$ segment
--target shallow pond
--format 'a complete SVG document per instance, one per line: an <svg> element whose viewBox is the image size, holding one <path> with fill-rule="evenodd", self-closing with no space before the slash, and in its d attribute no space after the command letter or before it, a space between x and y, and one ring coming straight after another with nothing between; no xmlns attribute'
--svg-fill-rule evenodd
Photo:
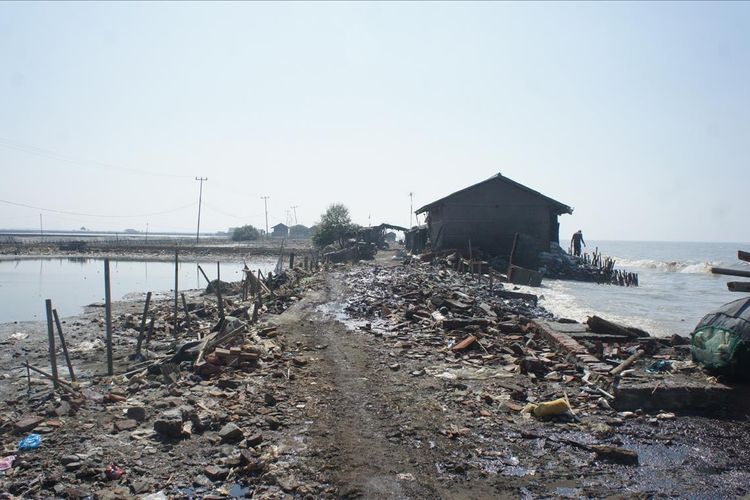
<svg viewBox="0 0 750 500"><path fill-rule="evenodd" d="M25 259L0 261L0 323L19 321L45 319L45 299L51 299L60 316L72 316L80 313L85 305L104 301L104 259L74 258L54 258L50 259ZM168 292L174 289L174 262L118 260L111 259L110 264L112 300L120 300L133 293L141 294L147 292ZM180 290L202 288L206 286L205 279L199 274L196 260L187 260L179 263L178 286ZM223 281L240 281L243 262L237 259L221 260L221 277ZM265 273L274 268L277 260L273 257L256 257L246 263L253 270L261 269ZM216 279L217 266L215 262L199 262L210 279Z"/></svg>

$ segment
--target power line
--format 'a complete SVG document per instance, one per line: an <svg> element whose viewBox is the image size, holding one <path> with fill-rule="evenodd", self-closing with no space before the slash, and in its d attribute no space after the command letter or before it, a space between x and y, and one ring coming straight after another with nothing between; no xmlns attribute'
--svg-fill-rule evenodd
<svg viewBox="0 0 750 500"><path fill-rule="evenodd" d="M183 178L188 178L191 176L162 173L115 165L99 161L78 159L50 150L34 146L16 142L6 138L0 137L0 146L19 151L73 164L90 167L111 169L125 172L158 177Z"/></svg>
<svg viewBox="0 0 750 500"><path fill-rule="evenodd" d="M92 214L51 209L0 199L0 203L4 203L10 205L53 213L86 217L111 218L136 218L161 215L176 212L193 206L197 203L193 203L164 211L151 213L134 215L110 215Z"/></svg>
<svg viewBox="0 0 750 500"><path fill-rule="evenodd" d="M234 218L242 220L248 220L255 217L262 216L263 212L253 214L243 215L238 215L224 211L220 209L214 205L204 201L203 206L215 212L225 216Z"/></svg>

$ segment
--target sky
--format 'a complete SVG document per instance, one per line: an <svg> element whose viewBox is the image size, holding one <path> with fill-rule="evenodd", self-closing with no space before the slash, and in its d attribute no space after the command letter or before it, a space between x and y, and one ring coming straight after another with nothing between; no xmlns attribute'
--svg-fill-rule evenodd
<svg viewBox="0 0 750 500"><path fill-rule="evenodd" d="M541 3L438 2L220 3L1 2L0 17L0 228L38 228L41 212L45 229L124 230L195 231L200 177L205 177L200 230L217 231L245 224L265 227L263 196L268 196L268 225L290 221L312 226L331 203L344 203L357 223L410 225L410 192L414 209L460 189L500 173L575 208L573 215L561 216L561 241L579 229L591 240L750 241L748 193L750 173L750 3L721 2Z"/></svg>

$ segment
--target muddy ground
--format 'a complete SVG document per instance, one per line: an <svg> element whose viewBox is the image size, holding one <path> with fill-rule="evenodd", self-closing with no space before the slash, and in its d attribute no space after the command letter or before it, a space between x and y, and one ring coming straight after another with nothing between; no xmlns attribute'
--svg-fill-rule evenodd
<svg viewBox="0 0 750 500"><path fill-rule="evenodd" d="M43 341L47 325L29 323L21 326L33 335L26 340L7 340L20 325L2 325L0 335L2 343L2 455L17 455L14 465L0 477L0 492L17 497L124 498L141 496L186 498L239 496L317 498L485 498L634 497L727 498L750 493L750 424L746 415L722 407L703 415L620 413L597 403L598 398L576 382L546 383L521 372L488 379L445 378L441 374L494 366L492 357L478 350L456 355L443 342L410 327L396 331L379 330L376 318L349 316L346 305L372 291L372 276L400 264L385 260L335 267L304 278L283 314L266 313L251 331L252 341L265 347L256 367L225 370L213 377L200 377L184 369L176 381L157 375L92 379L104 368L103 350L96 348L73 355L88 394L84 401L50 392L48 383L36 377L28 395L25 371L17 370L21 360L45 367ZM116 372L122 373L130 363L135 330L122 327L131 313L137 319L143 304L135 301L117 305ZM518 411L527 402L558 398L562 392L569 396L577 417L539 420ZM72 345L101 338L103 311L94 309L65 323ZM639 465L621 465L598 457L589 447L603 443L637 452ZM44 438L38 450L16 451L18 440L29 432L13 428L30 415L42 419L33 430ZM183 430L172 436L153 429L170 409L182 415ZM154 356L173 348L168 337L155 335ZM104 468L113 463L125 470L121 477L108 479ZM193 293L190 302L211 304L212 297ZM142 408L143 418L133 419L131 408ZM169 309L168 297L161 297L156 306Z"/></svg>

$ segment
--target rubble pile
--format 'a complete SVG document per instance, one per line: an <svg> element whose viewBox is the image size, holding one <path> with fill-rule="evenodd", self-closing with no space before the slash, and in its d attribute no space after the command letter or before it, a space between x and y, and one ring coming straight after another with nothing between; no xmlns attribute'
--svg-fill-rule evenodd
<svg viewBox="0 0 750 500"><path fill-rule="evenodd" d="M168 301L156 302L151 313L157 320L152 326L139 357L134 356L139 318L129 313L117 318L115 331L121 342L116 345L117 371L115 376L94 376L81 372L76 383L60 380L61 390L53 391L22 375L15 383L17 396L6 401L0 417L3 457L10 457L0 473L0 492L19 497L122 498L151 494L149 498L266 495L282 495L285 465L279 462L278 434L291 421L296 420L297 402L289 397L288 384L296 368L305 363L295 348L287 349L277 327L268 322L271 313L283 311L295 301L314 280L314 273L295 268L278 275L268 287L273 293L242 301L240 285L220 286L226 294L220 309L212 294L194 297L179 310L176 333L173 304ZM263 302L256 314L260 321L253 321L253 307ZM220 317L220 311L231 311L231 315Z"/></svg>
<svg viewBox="0 0 750 500"><path fill-rule="evenodd" d="M469 434L482 436L485 447L477 454L445 466L460 474L468 468L504 470L510 475L533 475L540 461L522 467L516 457L528 454L528 445L538 447L538 456L556 455L548 460L548 468L558 467L570 470L596 462L638 465L638 452L625 445L620 433L647 423L658 433L660 427L676 417L671 408L700 408L699 397L712 400L709 394L722 387L689 359L689 347L684 337L654 338L644 332L592 317L588 325L567 320L553 321L552 315L536 304L536 297L504 289L507 284L478 284L475 276L456 272L444 264L412 261L400 267L356 266L345 277L350 296L345 309L356 321L357 330L382 338L389 353L388 369L409 371L413 377L434 377L445 382L444 390L434 393L435 404L451 414L456 425L442 430L443 434L455 439ZM696 393L691 397L685 388L692 386Z"/></svg>

